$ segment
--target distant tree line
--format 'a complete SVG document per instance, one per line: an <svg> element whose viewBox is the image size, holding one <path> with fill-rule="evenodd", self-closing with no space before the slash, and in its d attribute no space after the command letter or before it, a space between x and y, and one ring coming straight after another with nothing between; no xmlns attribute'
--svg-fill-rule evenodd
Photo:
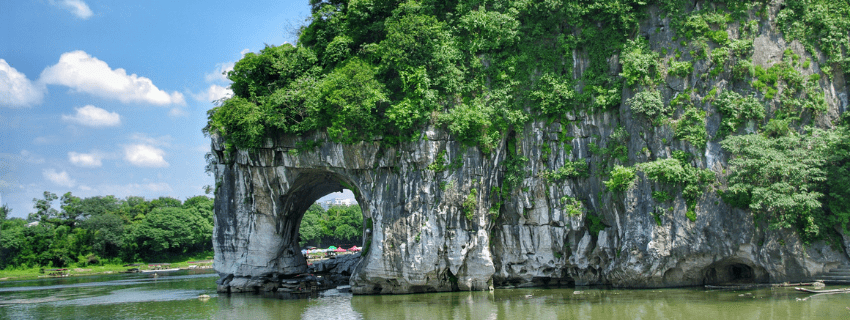
<svg viewBox="0 0 850 320"><path fill-rule="evenodd" d="M60 197L50 192L44 192L42 199L33 199L35 212L29 214L27 219L9 217L11 210L6 206L0 207L0 269L14 268L83 266L104 263L155 262L179 256L200 254L212 251L213 199L203 196L197 196L181 201L167 196L147 201L144 197L132 196L122 199L111 196L77 197L68 192ZM60 208L54 208L53 204L58 199Z"/></svg>
<svg viewBox="0 0 850 320"><path fill-rule="evenodd" d="M335 205L331 206L326 210L318 204L314 204L305 213L302 219L300 227L300 246L308 246L327 247L331 245L361 245L363 228L363 218L360 205Z"/></svg>

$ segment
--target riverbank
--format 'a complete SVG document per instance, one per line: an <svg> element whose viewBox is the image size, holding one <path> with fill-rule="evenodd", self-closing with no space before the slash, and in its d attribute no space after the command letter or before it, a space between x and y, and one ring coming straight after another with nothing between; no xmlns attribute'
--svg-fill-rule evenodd
<svg viewBox="0 0 850 320"><path fill-rule="evenodd" d="M157 269L177 269L181 270L204 269L211 269L212 265L212 257L204 255L196 255L194 256L176 258L167 262L138 262L129 264L127 263L107 263L99 265L75 266L64 267L62 271L56 271L54 267L38 267L15 269L0 270L0 281L25 280L42 278L65 277L123 273L128 272L133 269L137 271L144 271Z"/></svg>

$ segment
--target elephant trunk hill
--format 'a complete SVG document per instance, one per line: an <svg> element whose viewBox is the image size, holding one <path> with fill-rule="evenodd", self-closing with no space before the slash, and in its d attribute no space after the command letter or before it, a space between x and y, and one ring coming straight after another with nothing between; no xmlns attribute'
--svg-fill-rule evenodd
<svg viewBox="0 0 850 320"><path fill-rule="evenodd" d="M624 1L619 10L605 6L610 1L566 1L560 4L509 1L439 4L423 2L315 2L312 22L302 30L297 47L287 44L246 55L229 74L236 95L210 111L209 132L212 142L208 169L216 175L214 245L220 292L275 291L285 279L308 272L298 241L302 215L316 200L332 192L351 189L364 215L362 255L349 280L355 294L411 293L537 286L605 285L633 288L673 287L712 284L810 281L834 268L850 264L848 226L850 190L850 131L843 115L848 106L849 3L826 1Z"/></svg>

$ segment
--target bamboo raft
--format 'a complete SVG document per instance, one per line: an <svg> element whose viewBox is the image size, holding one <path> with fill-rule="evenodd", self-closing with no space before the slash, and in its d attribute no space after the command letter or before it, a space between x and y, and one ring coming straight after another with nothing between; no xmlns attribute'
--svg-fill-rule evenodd
<svg viewBox="0 0 850 320"><path fill-rule="evenodd" d="M778 283L776 284L753 284L731 285L705 285L704 287L707 289L733 290L745 290L765 288L785 287L808 286L813 286L815 283Z"/></svg>
<svg viewBox="0 0 850 320"><path fill-rule="evenodd" d="M808 293L824 294L843 293L850 293L850 288L835 289L825 290L815 290L803 288L795 288L795 290Z"/></svg>

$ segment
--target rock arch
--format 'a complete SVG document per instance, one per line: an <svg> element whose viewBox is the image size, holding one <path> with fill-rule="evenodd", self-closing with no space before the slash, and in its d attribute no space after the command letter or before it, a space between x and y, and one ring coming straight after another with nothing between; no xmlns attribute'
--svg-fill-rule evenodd
<svg viewBox="0 0 850 320"><path fill-rule="evenodd" d="M599 136L608 136L618 120L605 115L593 115L568 125L544 120L531 122L509 142L501 139L488 154L454 140L443 130L429 127L418 140L389 147L375 141L348 145L330 142L323 133L301 136L277 136L255 150L227 150L220 137L213 135L211 167L216 177L214 247L219 291L273 291L282 279L308 270L297 246L298 229L305 210L322 195L344 189L353 190L372 233L363 237L366 252L350 277L353 292L359 294L427 292L461 290L485 290L496 286L571 285L609 284L616 287L675 287L727 280L766 281L800 281L847 259L845 255L822 243L803 254L801 243L785 231L759 231L747 211L728 207L712 192L698 200L696 222L686 217L684 202L674 200L660 222L651 215L656 209L651 195L656 186L640 173L634 185L624 192L606 192L603 174L554 181L546 175L578 159L601 162L587 147ZM499 191L506 179L506 152L517 152L512 157L525 158L515 189ZM587 209L571 216L563 203L566 197L580 200ZM604 222L601 231L591 232L590 212ZM628 150L640 150L644 142L635 131ZM724 159L718 147L712 157ZM305 150L302 146L315 144L319 146Z"/></svg>
<svg viewBox="0 0 850 320"><path fill-rule="evenodd" d="M250 151L238 150L227 154L221 139L213 137L213 163L216 179L216 222L213 240L215 252L215 268L222 276L218 282L220 291L267 291L275 289L278 279L306 272L306 264L298 246L298 229L304 213L317 199L329 193L349 189L353 191L364 215L364 222L373 224L364 227L364 244L366 252L351 278L352 290L357 293L394 293L489 289L493 267L488 245L488 220L479 215L478 219L467 220L461 210L460 192L468 195L470 186L483 183L484 175L475 171L484 166L477 150L469 150L465 159L475 161L465 171L462 167L455 174L455 181L466 181L438 194L431 193L439 188L439 181L434 179L434 172L416 168L416 164L431 163L437 149L454 148L445 141L437 140L424 145L425 149L402 153L392 148L381 148L378 142L353 145L326 143L314 150L300 152L297 146L300 139L269 141L265 147ZM322 135L304 139L326 140Z"/></svg>

